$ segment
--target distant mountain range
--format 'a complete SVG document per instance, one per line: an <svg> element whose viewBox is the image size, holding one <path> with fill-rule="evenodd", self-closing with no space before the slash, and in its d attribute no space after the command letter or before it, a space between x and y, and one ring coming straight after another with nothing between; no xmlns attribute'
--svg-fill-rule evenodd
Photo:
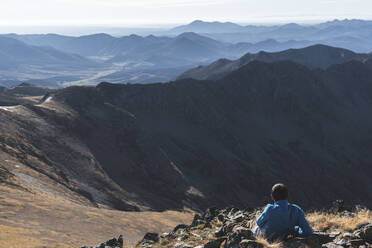
<svg viewBox="0 0 372 248"><path fill-rule="evenodd" d="M178 34L186 32L207 33L225 33L242 32L246 31L246 27L230 22L205 22L201 20L196 20L191 23L186 25L182 25L171 29L168 33L173 33Z"/></svg>
<svg viewBox="0 0 372 248"><path fill-rule="evenodd" d="M318 24L310 25L302 25L291 23L282 25L258 26L252 25L244 26L232 23L211 22L195 21L187 25L180 26L172 29L167 33L176 35L182 32L195 32L211 38L225 42L230 42L234 43L243 42L248 42L255 43L269 39L274 39L280 42L285 42L291 40L312 42L312 44L318 43L333 46L346 48L358 52L372 52L372 47L370 41L372 34L372 21L360 20L352 20L346 19L344 20L336 20Z"/></svg>
<svg viewBox="0 0 372 248"><path fill-rule="evenodd" d="M52 34L42 35L20 35L12 34L0 36L0 51L3 55L0 59L0 69L7 72L0 79L0 85L15 85L22 81L50 86L63 86L65 82L74 81L79 83L82 78L88 84L94 84L101 81L143 83L171 80L184 71L200 64L207 64L221 57L232 59L239 57L247 52L255 52L261 50L275 51L290 47L302 47L309 43L300 41L277 42L272 39L255 44L242 42L235 44L222 42L194 33L183 33L175 37L159 37L151 35L146 37L133 35L117 38L104 34L100 34L78 37L71 37Z"/></svg>
<svg viewBox="0 0 372 248"><path fill-rule="evenodd" d="M236 59L247 53L270 52L276 52L294 48L302 48L317 44L328 45L347 49L360 53L368 53L372 51L372 44L369 40L372 36L372 22L360 20L339 20L313 25L301 25L292 23L283 25L261 26L244 26L232 23L210 22L204 22L199 20L186 25L176 27L166 32L145 36L134 35L117 37L102 33L77 37L54 34L36 34L26 35L8 34L0 35L0 71L0 85L12 86L24 82L46 85L50 87L61 87L78 84L83 85L94 85L102 81L140 83L147 83L173 80L176 76L189 69L201 65L206 65L220 58L231 60Z"/></svg>
<svg viewBox="0 0 372 248"><path fill-rule="evenodd" d="M291 61L279 61L270 63L254 60L240 67L217 80L204 80L184 79L172 82L143 85L102 83L95 87L71 87L48 93L39 104L0 108L0 155L13 163L7 163L0 159L1 171L8 171L6 183L16 185L19 174L11 174L14 163L32 177L33 185L43 185L43 191L61 195L67 195L76 201L123 210L151 209L156 210L193 208L200 209L213 205L257 206L268 200L267 193L273 182L281 181L287 184L291 190L291 197L304 207L323 207L324 203L340 198L372 207L371 161L372 119L369 112L372 107L372 59L352 60L339 64L337 58L328 63L335 63L322 70L325 64L322 60L315 60L312 69ZM338 49L314 46L302 57L302 61L329 50L328 56L338 55Z"/></svg>
<svg viewBox="0 0 372 248"><path fill-rule="evenodd" d="M1 56L0 61L0 70L15 68L25 65L41 66L45 69L49 67L55 66L59 67L64 66L74 66L78 68L86 67L95 65L95 62L81 56L59 51L51 47L46 47L29 45L21 41L12 38L4 37L0 37L0 52Z"/></svg>
<svg viewBox="0 0 372 248"><path fill-rule="evenodd" d="M256 54L251 54L249 53L237 60L220 59L206 66L200 66L189 70L180 75L178 79L187 78L191 78L203 80L206 79L213 79L211 80L219 79L235 70L240 68L253 61L273 62L280 61L292 61L306 66L310 68L321 68L325 69L331 65L344 63L353 60L363 61L369 58L372 58L372 54L360 54L341 48L336 48L323 45L315 45L299 49L291 49L279 52L272 53L264 52L260 52Z"/></svg>
<svg viewBox="0 0 372 248"><path fill-rule="evenodd" d="M153 63L160 66L170 64L184 65L190 63L207 61L213 58L225 57L230 58L240 55L242 51L257 49L254 44L241 42L236 44L222 42L191 32L185 32L174 37L156 36L152 35L144 37L136 35L125 36L118 38L110 36L106 34L99 34L77 37L62 36L53 34L41 35L22 35L10 34L5 36L10 38L19 40L32 46L52 47L61 51L88 57L107 57L109 62L143 61ZM273 47L281 43L269 41L258 43L257 47L271 46Z"/></svg>

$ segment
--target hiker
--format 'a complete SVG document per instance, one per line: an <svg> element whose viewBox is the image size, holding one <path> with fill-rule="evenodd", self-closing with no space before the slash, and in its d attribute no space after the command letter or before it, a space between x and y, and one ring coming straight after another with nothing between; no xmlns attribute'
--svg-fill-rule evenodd
<svg viewBox="0 0 372 248"><path fill-rule="evenodd" d="M277 240L281 240L285 239L289 235L293 235L305 237L313 234L313 230L306 219L303 210L299 206L292 204L288 204L288 191L287 187L283 184L275 184L272 188L271 197L275 204L268 204L263 213L259 217L256 222L257 225L254 230L254 236L261 236L267 239L272 241Z"/></svg>

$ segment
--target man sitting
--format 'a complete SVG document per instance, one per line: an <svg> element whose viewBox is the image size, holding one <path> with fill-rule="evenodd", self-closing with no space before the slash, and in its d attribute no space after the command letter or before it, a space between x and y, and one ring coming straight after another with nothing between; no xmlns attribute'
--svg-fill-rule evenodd
<svg viewBox="0 0 372 248"><path fill-rule="evenodd" d="M288 204L288 191L287 187L283 184L275 184L272 188L271 197L275 204L268 204L263 213L259 217L256 222L257 225L254 231L254 236L262 236L267 239L272 241L285 239L288 235L293 234L304 237L312 235L313 231L311 227L305 217L303 210L299 206L292 204Z"/></svg>

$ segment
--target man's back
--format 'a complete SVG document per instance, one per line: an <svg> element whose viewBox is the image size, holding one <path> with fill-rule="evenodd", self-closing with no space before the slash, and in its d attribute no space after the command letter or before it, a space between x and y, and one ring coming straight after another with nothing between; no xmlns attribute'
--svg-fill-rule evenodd
<svg viewBox="0 0 372 248"><path fill-rule="evenodd" d="M260 232L265 237L271 240L282 239L289 234L294 233L301 236L309 236L314 232L305 218L303 210L299 207L297 205L289 204L287 200L279 200L273 204L268 204L265 209L261 216L257 220L257 224L258 228L255 233Z"/></svg>

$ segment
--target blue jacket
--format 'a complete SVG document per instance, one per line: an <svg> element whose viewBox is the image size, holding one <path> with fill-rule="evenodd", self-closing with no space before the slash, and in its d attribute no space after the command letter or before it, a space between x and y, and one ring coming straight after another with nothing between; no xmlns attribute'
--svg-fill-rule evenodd
<svg viewBox="0 0 372 248"><path fill-rule="evenodd" d="M281 200L276 202L273 204L268 204L263 212L256 221L257 225L256 229L254 231L254 235L261 235L270 240L283 239L288 235L294 233L300 236L309 236L313 234L313 230L306 219L303 210L299 206L292 204L288 204L288 200Z"/></svg>

